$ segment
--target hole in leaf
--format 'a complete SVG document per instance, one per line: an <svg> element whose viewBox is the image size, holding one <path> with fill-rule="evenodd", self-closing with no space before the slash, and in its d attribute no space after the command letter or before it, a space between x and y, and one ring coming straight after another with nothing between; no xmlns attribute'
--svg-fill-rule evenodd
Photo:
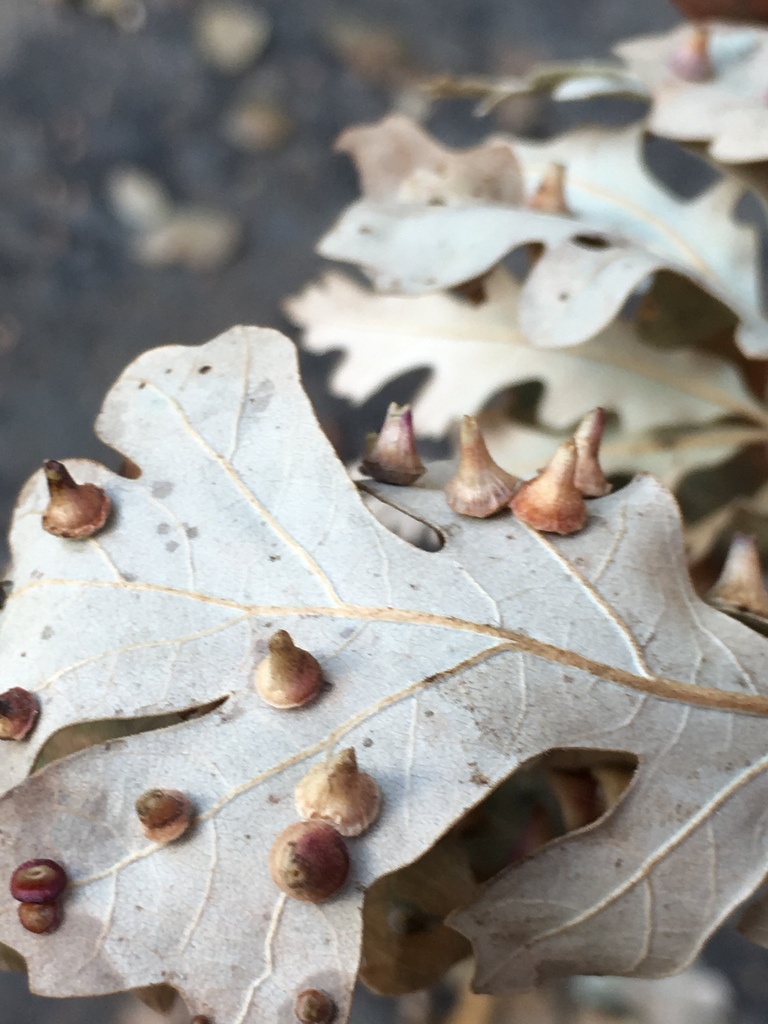
<svg viewBox="0 0 768 1024"><path fill-rule="evenodd" d="M536 759L501 782L488 796L472 809L418 860L376 881L367 891L363 908L363 948L361 980L376 993L399 996L434 984L455 963L471 954L468 941L443 922L452 911L470 904L479 894L481 885L566 832L593 825L612 811L628 787L638 763L636 757L616 751L556 750Z"/></svg>
<svg viewBox="0 0 768 1024"><path fill-rule="evenodd" d="M692 199L714 185L721 177L716 170L692 153L682 148L670 140L659 137L646 135L643 140L642 153L645 164L660 184L682 200Z"/></svg>
<svg viewBox="0 0 768 1024"><path fill-rule="evenodd" d="M156 731L211 712L223 704L227 698L223 697L211 703L183 711L128 719L104 719L70 725L59 730L50 736L38 753L32 769L32 774L53 762L95 745L143 733Z"/></svg>
<svg viewBox="0 0 768 1024"><path fill-rule="evenodd" d="M444 537L432 526L384 501L368 490L362 485L360 492L365 506L383 526L402 540L424 551L433 552L441 550L444 544Z"/></svg>
<svg viewBox="0 0 768 1024"><path fill-rule="evenodd" d="M609 248L611 244L606 238L596 235L579 234L572 238L572 243L584 249L597 250L601 250Z"/></svg>

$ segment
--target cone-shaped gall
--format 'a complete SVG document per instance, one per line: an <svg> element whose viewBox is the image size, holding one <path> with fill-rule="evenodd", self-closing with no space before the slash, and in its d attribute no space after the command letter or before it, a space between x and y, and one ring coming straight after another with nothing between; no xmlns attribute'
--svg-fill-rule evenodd
<svg viewBox="0 0 768 1024"><path fill-rule="evenodd" d="M605 411L599 406L582 419L573 436L577 456L573 482L584 497L600 497L609 493L612 487L605 477L599 461L599 451L605 427Z"/></svg>
<svg viewBox="0 0 768 1024"><path fill-rule="evenodd" d="M406 405L401 407L391 402L381 430L373 444L366 444L366 452L360 466L360 470L380 482L399 485L410 485L426 472L417 451L410 406Z"/></svg>
<svg viewBox="0 0 768 1024"><path fill-rule="evenodd" d="M720 576L710 591L708 597L712 602L768 618L768 592L765 587L759 553L754 536L736 534L733 538Z"/></svg>
<svg viewBox="0 0 768 1024"><path fill-rule="evenodd" d="M693 25L688 33L678 44L669 59L669 65L672 71L680 78L686 81L694 83L703 82L709 80L713 77L714 72L709 52L709 29L703 25Z"/></svg>
<svg viewBox="0 0 768 1024"><path fill-rule="evenodd" d="M548 165L535 190L528 198L526 204L528 208L543 213L565 216L571 216L572 212L566 203L564 190L566 169L564 164L553 162Z"/></svg>
<svg viewBox="0 0 768 1024"><path fill-rule="evenodd" d="M471 416L463 416L460 440L460 461L458 471L445 487L446 502L455 512L472 517L485 518L495 513L508 504L520 480L499 467L491 458L476 419Z"/></svg>
<svg viewBox="0 0 768 1024"><path fill-rule="evenodd" d="M574 483L574 476L577 460L575 442L571 439L560 445L547 466L533 480L523 483L510 503L513 512L517 518L535 530L566 535L580 531L586 522L587 510L583 496Z"/></svg>
<svg viewBox="0 0 768 1024"><path fill-rule="evenodd" d="M347 748L328 761L313 766L296 787L295 800L297 811L302 818L323 820L334 826L343 836L356 836L366 830L378 817L381 804L381 792L379 786L371 776L359 770L354 748Z"/></svg>
<svg viewBox="0 0 768 1024"><path fill-rule="evenodd" d="M102 489L91 483L77 484L63 463L48 459L43 465L49 492L49 503L42 517L43 528L53 535L69 539L82 539L90 537L104 526L109 515L111 507L110 499Z"/></svg>
<svg viewBox="0 0 768 1024"><path fill-rule="evenodd" d="M297 708L313 699L321 688L323 680L320 665L311 653L296 646L287 630L280 630L272 636L269 642L269 654L257 667L255 682L256 690L265 702L276 708L285 709Z"/></svg>

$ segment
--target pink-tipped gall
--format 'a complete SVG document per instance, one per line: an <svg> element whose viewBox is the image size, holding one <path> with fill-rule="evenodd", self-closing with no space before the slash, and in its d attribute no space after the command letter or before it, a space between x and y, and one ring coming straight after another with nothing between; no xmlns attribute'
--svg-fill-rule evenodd
<svg viewBox="0 0 768 1024"><path fill-rule="evenodd" d="M598 406L582 420L573 435L576 451L576 465L574 475L574 484L585 497L599 497L607 495L612 489L612 485L607 481L600 464L599 457L600 447L605 427L605 411Z"/></svg>
<svg viewBox="0 0 768 1024"><path fill-rule="evenodd" d="M414 483L426 471L417 450L410 406L406 405L401 407L391 402L381 430L375 440L366 446L366 451L360 466L361 471L380 482L404 486Z"/></svg>
<svg viewBox="0 0 768 1024"><path fill-rule="evenodd" d="M679 42L669 58L669 67L680 78L688 82L697 83L708 81L713 77L714 71L709 52L709 29L704 25L693 25L686 36Z"/></svg>

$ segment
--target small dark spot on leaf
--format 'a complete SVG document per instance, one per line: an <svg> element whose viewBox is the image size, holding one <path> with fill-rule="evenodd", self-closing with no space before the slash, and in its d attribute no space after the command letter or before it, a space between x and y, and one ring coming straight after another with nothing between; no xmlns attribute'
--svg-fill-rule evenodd
<svg viewBox="0 0 768 1024"><path fill-rule="evenodd" d="M161 535L167 534L171 530L170 524L166 523L160 523L157 527L157 533Z"/></svg>
<svg viewBox="0 0 768 1024"><path fill-rule="evenodd" d="M269 794L268 799L269 803L273 804L277 804L280 803L280 798L276 796L273 794Z"/></svg>
<svg viewBox="0 0 768 1024"><path fill-rule="evenodd" d="M141 390L145 388L146 387L146 383L147 382L143 381L138 384L138 389Z"/></svg>
<svg viewBox="0 0 768 1024"><path fill-rule="evenodd" d="M194 539L198 537L199 533L199 529L196 527L186 527L185 530L186 536L190 539Z"/></svg>
<svg viewBox="0 0 768 1024"><path fill-rule="evenodd" d="M558 296L559 301L566 301L569 297L569 293L565 292L561 292Z"/></svg>
<svg viewBox="0 0 768 1024"><path fill-rule="evenodd" d="M41 639L44 640L50 639L54 634L54 630L50 625L46 625L43 629L41 633Z"/></svg>
<svg viewBox="0 0 768 1024"><path fill-rule="evenodd" d="M121 574L123 578L126 582L135 582L138 578L137 574L132 573L128 572L125 572Z"/></svg>
<svg viewBox="0 0 768 1024"><path fill-rule="evenodd" d="M281 556L272 554L274 555L269 555L269 559L271 562L275 562L281 560Z"/></svg>
<svg viewBox="0 0 768 1024"><path fill-rule="evenodd" d="M359 228L359 233L363 235L368 235L373 233L373 228L369 225L361 225Z"/></svg>
<svg viewBox="0 0 768 1024"><path fill-rule="evenodd" d="M179 546L179 543L175 541L170 541L166 543L165 548L169 553L173 553Z"/></svg>
<svg viewBox="0 0 768 1024"><path fill-rule="evenodd" d="M166 375L172 373L172 368L166 368L166 369L164 372Z"/></svg>
<svg viewBox="0 0 768 1024"><path fill-rule="evenodd" d="M251 840L251 834L245 834L244 837L247 840Z"/></svg>
<svg viewBox="0 0 768 1024"><path fill-rule="evenodd" d="M20 657L24 658L27 656L27 652L25 651L20 653Z"/></svg>
<svg viewBox="0 0 768 1024"><path fill-rule="evenodd" d="M340 631L340 638L346 639L353 635L356 627L350 626Z"/></svg>
<svg viewBox="0 0 768 1024"><path fill-rule="evenodd" d="M275 388L273 382L269 380L265 380L260 383L255 392L250 398L248 402L252 405L254 413L260 413L265 411L268 407L271 401Z"/></svg>
<svg viewBox="0 0 768 1024"><path fill-rule="evenodd" d="M427 717L430 718L434 716L434 712L431 710L425 710L424 714L426 718Z"/></svg>
<svg viewBox="0 0 768 1024"><path fill-rule="evenodd" d="M168 481L159 481L152 485L151 493L154 498L163 499L169 496L173 490L173 484Z"/></svg>
<svg viewBox="0 0 768 1024"><path fill-rule="evenodd" d="M38 580L43 578L44 574L42 571L35 569L30 574L32 579Z"/></svg>
<svg viewBox="0 0 768 1024"><path fill-rule="evenodd" d="M202 375L209 373L212 369L212 365L204 365L199 368L198 373Z"/></svg>
<svg viewBox="0 0 768 1024"><path fill-rule="evenodd" d="M596 250L605 249L610 247L610 242L602 236L581 234L573 237L573 243L578 246L583 248Z"/></svg>
<svg viewBox="0 0 768 1024"><path fill-rule="evenodd" d="M368 748L373 745L373 741L370 737L366 737L363 742L362 746Z"/></svg>

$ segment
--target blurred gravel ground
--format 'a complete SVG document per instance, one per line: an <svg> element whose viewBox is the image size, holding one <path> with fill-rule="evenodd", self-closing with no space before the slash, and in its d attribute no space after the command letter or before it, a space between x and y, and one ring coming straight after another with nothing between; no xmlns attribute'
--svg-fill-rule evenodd
<svg viewBox="0 0 768 1024"><path fill-rule="evenodd" d="M19 486L44 457L92 456L114 464L114 458L93 437L92 423L105 389L126 363L145 348L168 343L200 343L239 321L290 328L280 313L280 299L302 286L319 267L313 243L356 192L348 161L331 153L334 136L347 125L383 116L411 73L519 71L541 56L578 57L602 54L622 35L665 28L678 19L666 0L627 4L619 0L524 0L348 0L274 0L261 5L273 22L272 40L254 68L232 77L205 63L194 43L194 14L212 0L144 0L147 21L139 32L120 31L111 20L53 0L0 0L0 521L6 522ZM197 203L230 213L242 227L243 241L232 263L210 273L194 273L179 267L147 268L131 259L129 232L117 217L106 192L110 173L126 164L154 174L176 202ZM234 147L226 138L222 122L247 88L270 97L293 122L294 132L281 149L253 154ZM440 105L430 125L451 143L469 143L497 125L473 119L466 104ZM335 420L341 436L360 440L365 428L361 418L323 395L321 360L306 358L307 379L322 416ZM369 66L359 73L334 49L333 32L360 21L375 31L368 34ZM537 134L585 115L580 105L524 110L527 127ZM390 74L376 65L375 30L403 57ZM602 110L619 117L621 105L607 103Z"/></svg>
<svg viewBox="0 0 768 1024"><path fill-rule="evenodd" d="M312 245L357 190L348 162L332 154L333 137L350 123L377 119L397 103L414 104L410 81L422 72L523 72L535 59L604 56L619 37L667 28L679 19L666 0L630 4L616 0L388 0L267 0L259 6L272 20L272 39L253 66L233 76L206 63L195 40L195 20L210 0L124 0L123 28L86 8L116 9L118 0L50 0L0 0L0 520L7 523L16 491L44 457L92 456L116 466L116 457L96 441L91 426L104 392L122 367L142 350L160 344L202 342L239 321L289 328L279 309L282 298L300 288L320 267ZM234 217L242 236L231 259L203 273L177 266L144 267L134 259L132 234L109 197L115 171L129 166L150 174L177 204L199 204ZM596 117L616 123L638 111L619 102L569 106L525 101L502 108L493 124L475 121L464 103L438 106L429 126L449 144L469 144L499 126L539 135ZM77 1024L139 1020L131 997L52 1001L29 996L22 976L0 974L0 1024ZM743 1023L768 1019L765 956L727 933L715 940L713 955L738 981ZM348 453L358 448L366 430L376 425L382 401L358 411L328 397L322 386L329 359L303 358L310 393L334 440ZM233 142L232 111L249 94L260 99L256 128L267 148L254 153ZM394 1019L392 1002L364 996L356 1011L360 1024ZM685 191L691 188L688 163L666 157L662 146L659 167Z"/></svg>

